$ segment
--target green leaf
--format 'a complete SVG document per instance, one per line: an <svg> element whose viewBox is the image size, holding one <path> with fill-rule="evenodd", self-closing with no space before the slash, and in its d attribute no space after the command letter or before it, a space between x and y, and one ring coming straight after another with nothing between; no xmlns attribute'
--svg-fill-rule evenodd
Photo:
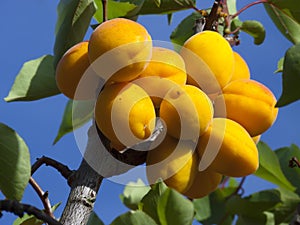
<svg viewBox="0 0 300 225"><path fill-rule="evenodd" d="M271 211L274 213L275 217L276 224L280 224L285 223L283 222L289 223L295 215L295 212L300 202L300 198L296 193L289 191L288 190L279 188L280 189L278 189L281 195L281 201L282 203L280 204L275 208Z"/></svg>
<svg viewBox="0 0 300 225"><path fill-rule="evenodd" d="M300 93L299 89L300 85L300 43L296 45L295 45L288 49L285 55L283 66L282 83L282 93L276 105L277 107L281 107L289 104L300 99Z"/></svg>
<svg viewBox="0 0 300 225"><path fill-rule="evenodd" d="M44 224L44 221L38 219L33 215L24 214L22 218L18 218L14 221L13 225L40 225ZM58 203L51 207L53 213L54 211L55 213L55 210L59 207L61 203Z"/></svg>
<svg viewBox="0 0 300 225"><path fill-rule="evenodd" d="M237 11L236 0L227 0L227 5L230 16L231 15L235 14Z"/></svg>
<svg viewBox="0 0 300 225"><path fill-rule="evenodd" d="M28 183L31 173L30 154L27 146L23 139L11 128L4 124L0 122L0 189L7 199L14 199L20 201L22 198L25 189Z"/></svg>
<svg viewBox="0 0 300 225"><path fill-rule="evenodd" d="M93 211L90 216L88 221L87 225L104 225L104 224L95 212Z"/></svg>
<svg viewBox="0 0 300 225"><path fill-rule="evenodd" d="M154 0L155 3L157 7L160 7L161 3L161 0Z"/></svg>
<svg viewBox="0 0 300 225"><path fill-rule="evenodd" d="M160 5L158 6L154 0L145 0L143 5L139 12L139 14L167 14L181 10L190 9L194 6L195 6L195 0L160 0Z"/></svg>
<svg viewBox="0 0 300 225"><path fill-rule="evenodd" d="M278 61L277 65L277 69L278 70L274 71L274 73L278 73L283 72L284 57L283 57Z"/></svg>
<svg viewBox="0 0 300 225"><path fill-rule="evenodd" d="M60 125L58 133L53 143L54 144L55 144L66 134L70 132L72 132L76 129L82 126L89 121L90 121L93 115L94 108L95 102L94 100L69 100L66 105L63 116L62 121Z"/></svg>
<svg viewBox="0 0 300 225"><path fill-rule="evenodd" d="M139 208L138 207L143 197L148 193L151 188L150 187L145 185L143 181L140 179L138 179L137 182L129 182L126 186L124 190L123 194L120 195L121 200L125 206L126 205L129 209L135 210Z"/></svg>
<svg viewBox="0 0 300 225"><path fill-rule="evenodd" d="M273 4L264 4L266 10L268 14L282 34L289 40L293 43L295 44L300 43L300 9L298 0L271 0L269 1Z"/></svg>
<svg viewBox="0 0 300 225"><path fill-rule="evenodd" d="M241 30L247 33L253 37L254 38L254 42L257 46L258 45L262 44L265 38L265 30L262 24L259 22L255 20L247 20L243 22L241 26Z"/></svg>
<svg viewBox="0 0 300 225"><path fill-rule="evenodd" d="M242 198L241 196L237 195L233 196L227 201L226 206L228 211L232 214L237 214L240 216L245 216L249 217L254 218L260 214L265 211L269 211L274 208L277 204L281 202L280 196L280 192L277 190L274 189L270 190L265 190L251 194L252 195Z"/></svg>
<svg viewBox="0 0 300 225"><path fill-rule="evenodd" d="M111 224L112 225L151 225L157 225L153 219L145 213L139 210L135 211L130 211L126 213L121 215L114 220Z"/></svg>
<svg viewBox="0 0 300 225"><path fill-rule="evenodd" d="M175 45L182 46L186 40L195 34L193 28L195 25L196 20L201 18L203 17L200 13L194 12L181 21L179 25L175 28L170 37L171 40Z"/></svg>
<svg viewBox="0 0 300 225"><path fill-rule="evenodd" d="M55 77L55 71L53 65L53 56L49 55L45 55L37 59L32 60L25 63L21 69L15 80L13 85L8 95L4 100L8 102L15 101L29 101L36 100L47 97L55 95L61 93L57 87Z"/></svg>
<svg viewBox="0 0 300 225"><path fill-rule="evenodd" d="M244 216L239 216L238 221L237 219L236 225L274 225L275 223L275 221L273 213L267 212L263 212L261 213L256 215L254 218L246 215Z"/></svg>
<svg viewBox="0 0 300 225"><path fill-rule="evenodd" d="M222 220L222 224L227 225L231 225L234 218L234 215L230 214L227 209L226 206L226 201L230 195L231 195L236 191L236 187L228 187L224 188L220 188L215 191L209 195L210 211L211 211L210 215L212 215L210 217L201 221L200 221L203 225L220 224ZM201 208L195 207L195 209L196 215L202 213ZM194 218L197 219L197 217Z"/></svg>
<svg viewBox="0 0 300 225"><path fill-rule="evenodd" d="M56 25L56 37L54 47L54 65L55 67L62 56L69 48L78 43L82 41L85 35L90 24L91 19L96 11L96 7L93 0L60 0L57 9L58 17Z"/></svg>
<svg viewBox="0 0 300 225"><path fill-rule="evenodd" d="M287 179L284 175L281 169L279 161L274 151L271 150L265 143L261 142L260 141L257 145L259 153L259 168L256 172L255 175L261 178L278 185L279 186L287 189L293 191L295 190L295 188Z"/></svg>
<svg viewBox="0 0 300 225"><path fill-rule="evenodd" d="M289 161L294 157L300 159L300 149L295 145L290 145L292 146L288 147L281 148L275 151L276 154L279 160L281 168L285 176L291 183L293 185L297 188L295 192L299 195L300 195L300 172L299 168L296 167L294 168L289 167Z"/></svg>
<svg viewBox="0 0 300 225"><path fill-rule="evenodd" d="M126 2L122 1L118 1L108 0L107 3L107 18L110 19L121 17L130 18L136 16L141 7L143 3L143 0L127 1ZM103 12L102 1L100 0L96 0L95 2L97 6L97 10L94 16L94 17L99 23L103 22Z"/></svg>
<svg viewBox="0 0 300 225"><path fill-rule="evenodd" d="M162 195L160 199L159 198L157 207L160 224L163 225L169 225L173 224L188 225L192 224L193 219L194 215L194 208L193 203L189 200L185 198L179 193L173 189L167 189Z"/></svg>
<svg viewBox="0 0 300 225"><path fill-rule="evenodd" d="M159 224L159 218L157 208L158 202L162 195L168 188L164 183L163 181L158 181L158 182L154 184L151 188L151 190L141 199L142 210L150 216Z"/></svg>
<svg viewBox="0 0 300 225"><path fill-rule="evenodd" d="M195 217L196 220L201 221L208 219L212 214L211 213L211 209L209 196L205 196L205 197L197 199L194 199L193 202L196 214Z"/></svg>

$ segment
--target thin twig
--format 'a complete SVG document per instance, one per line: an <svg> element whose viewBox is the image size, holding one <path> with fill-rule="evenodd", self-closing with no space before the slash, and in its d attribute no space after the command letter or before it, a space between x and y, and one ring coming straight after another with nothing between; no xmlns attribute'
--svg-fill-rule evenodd
<svg viewBox="0 0 300 225"><path fill-rule="evenodd" d="M1 200L0 203L0 212L1 210L13 213L18 216L21 217L23 217L24 213L26 213L30 215L33 215L38 219L43 221L49 225L63 225L55 219L51 217L43 211L33 206L27 204L23 204L15 200Z"/></svg>
<svg viewBox="0 0 300 225"><path fill-rule="evenodd" d="M44 163L46 166L50 166L54 168L59 172L60 172L63 177L68 180L73 173L75 171L70 170L67 166L53 159L43 156L40 158L38 158L36 162L32 165L31 170L31 175L33 175L39 167L43 165Z"/></svg>
<svg viewBox="0 0 300 225"><path fill-rule="evenodd" d="M300 164L299 160L295 157L292 157L289 162L289 167L293 168L296 167L300 168Z"/></svg>
<svg viewBox="0 0 300 225"><path fill-rule="evenodd" d="M270 2L267 0L260 0L253 2L245 6L239 10L234 14L230 17L233 18L235 18L236 17L244 11L250 7L255 5L257 4L266 3Z"/></svg>
<svg viewBox="0 0 300 225"><path fill-rule="evenodd" d="M35 180L31 177L30 178L29 182L30 184L36 192L41 200L43 204L45 211L46 214L53 218L54 218L54 216L52 212L51 205L48 196L48 191L44 192Z"/></svg>
<svg viewBox="0 0 300 225"><path fill-rule="evenodd" d="M244 191L243 190L243 187L242 187L246 179L246 177L242 177L242 178L238 186L234 192L226 198L228 199L234 196L234 195L238 195L240 190Z"/></svg>
<svg viewBox="0 0 300 225"><path fill-rule="evenodd" d="M103 22L107 21L108 17L107 19L107 0L102 0L102 7L103 11L102 9L103 15Z"/></svg>

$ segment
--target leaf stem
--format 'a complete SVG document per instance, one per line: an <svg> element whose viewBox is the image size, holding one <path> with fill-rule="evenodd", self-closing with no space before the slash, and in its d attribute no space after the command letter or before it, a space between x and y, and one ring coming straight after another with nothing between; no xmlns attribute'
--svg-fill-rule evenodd
<svg viewBox="0 0 300 225"><path fill-rule="evenodd" d="M234 14L230 16L232 17L230 18L234 18L241 14L242 12L251 7L258 4L264 3L268 3L268 0L257 0L259 1L255 1L251 3L250 3L247 5L243 7Z"/></svg>
<svg viewBox="0 0 300 225"><path fill-rule="evenodd" d="M45 213L51 217L54 218L54 216L52 212L50 201L48 197L48 191L44 192L35 180L31 177L30 178L29 182L30 184L36 192L41 200L45 209Z"/></svg>
<svg viewBox="0 0 300 225"><path fill-rule="evenodd" d="M37 219L39 219L43 221L49 225L63 225L55 219L51 217L43 211L31 205L27 204L23 204L15 200L0 200L0 212L1 210L13 213L18 216L21 217L23 217L24 213L26 213L30 215L34 215ZM1 213L0 215L1 217Z"/></svg>

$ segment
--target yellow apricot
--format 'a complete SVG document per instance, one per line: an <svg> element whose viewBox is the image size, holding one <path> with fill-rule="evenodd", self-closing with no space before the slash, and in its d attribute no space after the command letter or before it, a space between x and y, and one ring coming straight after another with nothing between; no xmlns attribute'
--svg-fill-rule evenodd
<svg viewBox="0 0 300 225"><path fill-rule="evenodd" d="M197 87L190 85L183 85L174 87L168 91L161 103L159 113L160 118L164 121L167 127L167 133L172 136L179 139L192 140L198 139L198 137L204 133L207 129L212 120L213 114L213 107L211 102L207 95Z"/></svg>
<svg viewBox="0 0 300 225"><path fill-rule="evenodd" d="M260 140L261 136L261 135L259 135L252 137L252 138L256 145Z"/></svg>
<svg viewBox="0 0 300 225"><path fill-rule="evenodd" d="M231 81L239 79L250 79L250 71L248 66L246 62L240 54L234 51L233 52L234 57L235 65L234 71L232 75Z"/></svg>
<svg viewBox="0 0 300 225"><path fill-rule="evenodd" d="M189 141L180 141L168 135L166 135L163 141L155 148L147 152L146 166L146 170L147 178L150 184L155 183L159 178L163 179L166 184L170 187L175 189L181 193L185 192L191 185L193 180L196 173L198 162L198 157L195 153L196 143Z"/></svg>
<svg viewBox="0 0 300 225"><path fill-rule="evenodd" d="M142 88L132 83L117 83L105 87L100 93L97 100L95 108L95 120L97 125L103 134L116 146L131 146L149 137L155 128L155 120L156 116L153 104L150 98Z"/></svg>
<svg viewBox="0 0 300 225"><path fill-rule="evenodd" d="M204 197L205 196L216 190L222 179L222 175L213 171L207 170L203 170L205 171L197 171L194 179L189 189L185 192L183 194L189 198L193 199L198 198Z"/></svg>
<svg viewBox="0 0 300 225"><path fill-rule="evenodd" d="M214 101L215 111L215 117L225 117L233 120L239 123L248 131L251 136L256 136L263 133L269 128L270 128L276 119L278 111L278 108L275 109L276 99L272 92L265 86L263 84L251 79L241 79L230 82L226 87L223 88L223 94L219 95Z"/></svg>
<svg viewBox="0 0 300 225"><path fill-rule="evenodd" d="M119 82L130 81L137 77L144 69L152 55L152 39L145 27L138 23L128 19L122 18L115 18L101 23L93 32L90 38L88 49L89 58L96 73L106 80L110 79L110 82Z"/></svg>
<svg viewBox="0 0 300 225"><path fill-rule="evenodd" d="M253 173L257 170L259 164L258 151L256 145L248 133L241 125L234 121L226 118L214 118L212 124L204 134L199 139L197 149L200 159L199 170L201 171L207 169L207 168L211 170L227 176L240 177L249 175Z"/></svg>
<svg viewBox="0 0 300 225"><path fill-rule="evenodd" d="M56 69L56 79L57 85L60 91L66 96L71 99L82 100L86 100L91 99L95 97L98 86L100 79L89 67L90 65L88 55L88 42L84 41L77 44L70 48L62 57L58 63Z"/></svg>
<svg viewBox="0 0 300 225"><path fill-rule="evenodd" d="M166 94L170 89L174 87L178 87L180 85L167 78L165 78L158 76L148 76L146 77L141 77L136 79L131 82L135 84L136 84L143 88L148 94L151 98L155 107L155 108L159 108L162 100Z"/></svg>
<svg viewBox="0 0 300 225"><path fill-rule="evenodd" d="M137 79L155 77L161 78L165 78L172 81L176 84L183 85L186 83L187 75L185 71L185 65L184 61L180 55L176 52L172 50L166 48L158 47L153 47L152 52L152 57L149 63L144 71L140 75ZM139 85L146 90L146 91L151 97L155 106L158 108L163 97L170 88L174 86L173 83L158 79L144 79L137 81ZM153 94L149 94L150 91Z"/></svg>
<svg viewBox="0 0 300 225"><path fill-rule="evenodd" d="M187 40L184 44L181 50L180 54L184 59L186 64L186 68L189 78L187 79L193 81L199 84L202 90L209 94L219 92L230 80L232 76L234 69L234 59L233 52L230 45L224 37L218 33L213 31L204 31L194 35Z"/></svg>

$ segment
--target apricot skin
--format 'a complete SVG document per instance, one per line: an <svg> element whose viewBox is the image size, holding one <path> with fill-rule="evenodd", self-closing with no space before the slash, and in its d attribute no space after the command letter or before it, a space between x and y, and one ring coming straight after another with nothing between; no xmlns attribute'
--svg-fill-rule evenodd
<svg viewBox="0 0 300 225"><path fill-rule="evenodd" d="M66 96L71 99L82 100L86 100L94 98L96 93L97 88L100 81L100 78L90 70L87 74L86 72L90 65L88 55L88 42L84 41L77 44L70 48L62 57L58 63L56 70L56 82L58 87L62 93Z"/></svg>
<svg viewBox="0 0 300 225"><path fill-rule="evenodd" d="M148 151L146 162L146 171L148 180L150 184L155 183L159 178L163 179L166 184L170 187L175 189L181 193L185 192L191 185L197 170L197 166L199 161L198 156L195 152L196 143L193 143L189 141L180 141L168 135L166 135L165 139L155 149Z"/></svg>
<svg viewBox="0 0 300 225"><path fill-rule="evenodd" d="M258 151L255 143L245 129L238 123L232 120L224 118L214 118L212 123L207 132L200 137L198 142L197 151L201 159L200 164L201 166L201 161L208 164L206 168L224 175L234 177L241 177L249 175L253 173L257 170L259 164ZM203 169L199 166L201 171Z"/></svg>
<svg viewBox="0 0 300 225"><path fill-rule="evenodd" d="M90 61L96 73L101 77L110 83L113 82L126 82L135 79L145 68L149 59L151 58L152 50L152 39L144 26L134 21L123 18L116 18L109 20L102 23L94 30L90 38L88 49L88 53Z"/></svg>
<svg viewBox="0 0 300 225"><path fill-rule="evenodd" d="M237 122L243 126L249 133L253 137L261 134L271 127L276 119L278 112L278 108L275 109L276 99L272 92L268 88L262 84L256 81L249 79L240 79L232 82L227 85L223 90L223 94L219 95L214 101L215 111L215 117L225 117L233 120Z"/></svg>
<svg viewBox="0 0 300 225"><path fill-rule="evenodd" d="M202 64L204 67L208 66L212 73L215 79L215 81L208 77L202 78L206 80L211 80L209 86L211 87L204 87L207 91L213 93L217 92L227 84L230 80L232 76L234 69L234 58L232 49L230 45L224 37L217 32L207 30L196 34L189 38L184 44L182 49L180 53L186 62L187 73L190 75L190 72L194 70L197 65ZM199 57L199 61L197 64L196 62L189 64L190 58L194 58L188 50L192 51L195 55ZM197 68L200 77L201 75L201 68ZM201 88L206 85L202 84ZM205 72L208 68L204 68ZM195 80L194 78L190 80Z"/></svg>

